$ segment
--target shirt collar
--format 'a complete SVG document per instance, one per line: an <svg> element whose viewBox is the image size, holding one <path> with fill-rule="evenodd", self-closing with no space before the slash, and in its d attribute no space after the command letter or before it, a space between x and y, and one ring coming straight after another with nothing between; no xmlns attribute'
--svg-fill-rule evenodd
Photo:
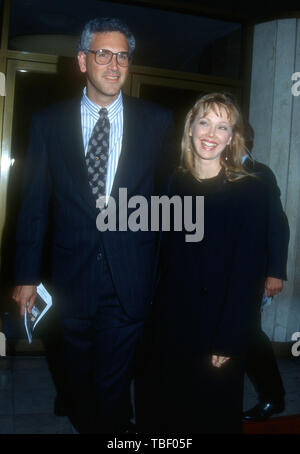
<svg viewBox="0 0 300 454"><path fill-rule="evenodd" d="M110 104L107 106L105 106L108 112L108 118L111 123L115 118L121 111L123 108L123 103L122 92L120 91L119 95L116 100L115 100ZM84 87L83 92L82 99L82 103L88 111L91 116L96 120L100 119L99 118L99 111L101 107L102 106L100 106L89 99L86 93L86 87Z"/></svg>
<svg viewBox="0 0 300 454"><path fill-rule="evenodd" d="M248 158L248 155L244 155L243 157L242 155L241 161L243 165L244 163Z"/></svg>

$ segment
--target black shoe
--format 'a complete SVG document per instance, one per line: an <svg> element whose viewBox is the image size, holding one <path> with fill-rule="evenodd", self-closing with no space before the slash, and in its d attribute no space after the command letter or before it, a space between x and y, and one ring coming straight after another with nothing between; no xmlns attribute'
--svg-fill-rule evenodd
<svg viewBox="0 0 300 454"><path fill-rule="evenodd" d="M243 420L249 422L260 421L264 421L270 418L273 414L281 413L284 409L284 401L262 401L255 406L251 409L243 413Z"/></svg>

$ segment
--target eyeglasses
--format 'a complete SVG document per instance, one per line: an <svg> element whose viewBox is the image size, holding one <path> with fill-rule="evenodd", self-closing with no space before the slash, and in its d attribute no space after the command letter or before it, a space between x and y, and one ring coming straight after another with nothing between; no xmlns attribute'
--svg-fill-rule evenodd
<svg viewBox="0 0 300 454"><path fill-rule="evenodd" d="M113 56L116 55L117 62L119 66L125 67L129 66L129 64L131 61L131 57L128 52L122 51L115 53L109 50L105 49L99 49L97 50L86 50L85 53L89 52L94 54L95 58L95 62L100 65L104 65L109 64L112 60Z"/></svg>

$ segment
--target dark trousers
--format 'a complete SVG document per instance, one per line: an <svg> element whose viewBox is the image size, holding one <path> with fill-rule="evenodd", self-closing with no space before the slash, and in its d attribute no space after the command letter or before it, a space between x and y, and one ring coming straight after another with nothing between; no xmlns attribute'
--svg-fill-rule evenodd
<svg viewBox="0 0 300 454"><path fill-rule="evenodd" d="M263 331L261 327L261 312L257 310L257 314L254 326L252 331L246 358L246 373L256 389L260 401L267 400L276 400L283 399L285 392L275 356L273 350L272 345L267 335Z"/></svg>
<svg viewBox="0 0 300 454"><path fill-rule="evenodd" d="M64 341L65 391L68 415L76 429L81 433L105 433L122 432L127 426L132 410L130 406L130 383L132 376L134 357L143 327L143 322L129 319L118 301L104 256L102 255L99 265L99 286L97 290L98 297L96 306L91 308L89 317L81 318L63 318L62 323L62 329Z"/></svg>

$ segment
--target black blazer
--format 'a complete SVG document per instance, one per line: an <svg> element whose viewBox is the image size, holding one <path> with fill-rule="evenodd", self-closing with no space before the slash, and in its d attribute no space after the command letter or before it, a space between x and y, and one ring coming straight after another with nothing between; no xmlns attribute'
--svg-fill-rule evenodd
<svg viewBox="0 0 300 454"><path fill-rule="evenodd" d="M256 175L266 186L269 192L269 213L268 232L267 255L267 260L266 277L275 277L280 279L287 280L287 262L289 238L290 234L288 220L281 203L280 196L280 190L277 184L275 175L269 167L248 157L244 162L244 167L248 172Z"/></svg>
<svg viewBox="0 0 300 454"><path fill-rule="evenodd" d="M30 142L25 165L24 199L18 223L16 267L16 284L36 284L40 282L40 270L45 234L49 220L49 209L51 205L53 216L52 241L52 281L54 295L65 314L85 315L89 301L97 297L98 275L99 269L97 259L100 253L105 253L116 290L121 303L128 315L134 318L141 318L145 316L152 298L155 269L157 257L157 233L148 231L99 232L96 226L98 211L88 183L81 129L80 98L48 108L33 118ZM167 144L172 133L172 117L170 112L151 103L123 96L124 106L124 123L122 149L111 194L115 199L118 207L118 188L127 188L129 198L133 195L141 195L149 199L155 189L155 177L157 169L161 171L169 159Z"/></svg>

